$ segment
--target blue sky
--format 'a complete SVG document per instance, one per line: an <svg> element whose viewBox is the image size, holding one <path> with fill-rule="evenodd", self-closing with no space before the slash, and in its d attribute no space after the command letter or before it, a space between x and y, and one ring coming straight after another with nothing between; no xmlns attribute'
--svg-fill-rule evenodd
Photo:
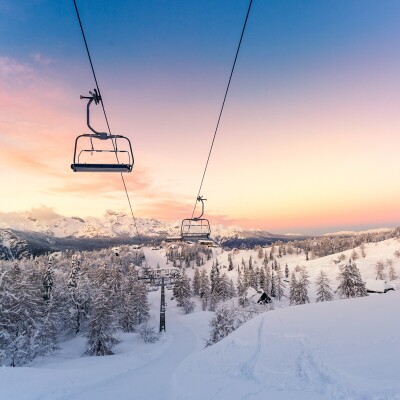
<svg viewBox="0 0 400 400"><path fill-rule="evenodd" d="M252 9L205 185L205 196L209 198L207 211L214 221L261 227L271 230L307 232L327 229L398 224L400 192L393 183L399 138L398 105L400 98L400 23L400 1L270 1L254 0ZM126 133L133 141L137 165L128 179L139 216L179 219L189 213L200 179L248 4L242 0L196 1L127 1L77 0L112 127L119 133ZM8 211L46 205L61 213L101 214L109 203L116 209L126 209L126 202L114 178L71 176L68 166L74 137L85 129L84 106L78 98L94 86L72 1L0 0L0 82L1 96L0 127L10 134L0 139L5 159L17 163L12 173L3 170L1 178L8 183L0 193ZM23 161L32 168L19 172L35 186L24 193L13 183L23 156L29 153L33 159ZM94 120L103 125L101 114L94 112ZM54 158L43 160L42 151ZM48 175L42 163L50 165Z"/></svg>

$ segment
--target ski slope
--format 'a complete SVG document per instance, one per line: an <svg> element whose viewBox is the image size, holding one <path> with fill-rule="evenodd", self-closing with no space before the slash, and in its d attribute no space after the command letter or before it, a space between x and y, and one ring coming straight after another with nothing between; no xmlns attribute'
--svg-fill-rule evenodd
<svg viewBox="0 0 400 400"><path fill-rule="evenodd" d="M177 373L181 384L176 400L229 399L326 400L350 399L355 400L400 400L400 291L384 295L372 295L368 297L291 307L267 312L252 320L215 345L191 356L182 363Z"/></svg>

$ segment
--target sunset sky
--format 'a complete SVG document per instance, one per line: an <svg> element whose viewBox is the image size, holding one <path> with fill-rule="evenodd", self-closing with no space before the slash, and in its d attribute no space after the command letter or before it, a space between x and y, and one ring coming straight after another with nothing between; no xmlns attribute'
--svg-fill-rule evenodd
<svg viewBox="0 0 400 400"><path fill-rule="evenodd" d="M272 232L316 233L338 230L400 225L400 186L397 181L400 162L400 3L396 0L276 1L254 0L241 50L202 193L207 198L206 213L212 224L220 223L267 229ZM77 0L113 133L123 134L131 138L135 156L134 172L125 175L136 216L174 220L189 216L194 203L248 4L247 0L113 0ZM0 212L24 211L44 205L63 215L100 216L107 209L129 211L119 174L74 174L70 168L75 137L86 132L86 103L78 97L95 88L72 1L36 0L0 0ZM93 125L104 131L106 127L99 106L93 109Z"/></svg>

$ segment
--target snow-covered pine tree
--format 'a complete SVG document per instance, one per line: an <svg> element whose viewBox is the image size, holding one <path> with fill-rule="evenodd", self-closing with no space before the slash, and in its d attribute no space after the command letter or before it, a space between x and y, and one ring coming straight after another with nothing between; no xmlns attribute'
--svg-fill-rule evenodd
<svg viewBox="0 0 400 400"><path fill-rule="evenodd" d="M296 305L297 298L297 294L298 286L296 275L294 271L292 271L289 286L289 295L290 305Z"/></svg>
<svg viewBox="0 0 400 400"><path fill-rule="evenodd" d="M378 280L383 280L385 279L384 270L385 266L383 261L382 260L378 260L375 266L376 278Z"/></svg>
<svg viewBox="0 0 400 400"><path fill-rule="evenodd" d="M338 287L336 291L340 297L347 298L358 297L362 297L368 295L365 287L365 283L362 281L360 273L355 263L350 259L346 265L340 267L340 271L338 277L339 283Z"/></svg>
<svg viewBox="0 0 400 400"><path fill-rule="evenodd" d="M235 330L235 318L234 311L226 307L222 307L216 311L215 315L210 322L211 331L209 340L207 342L207 346L209 346L216 343L228 335Z"/></svg>
<svg viewBox="0 0 400 400"><path fill-rule="evenodd" d="M310 301L308 295L308 288L310 284L309 278L309 274L304 267L300 270L299 279L297 283L297 289L296 293L297 295L296 304L303 304L310 303Z"/></svg>
<svg viewBox="0 0 400 400"><path fill-rule="evenodd" d="M95 291L89 320L89 326L87 336L86 350L84 355L95 356L113 355L112 349L118 342L114 335L117 328L115 322L115 318L110 300L110 289L104 284L93 290Z"/></svg>
<svg viewBox="0 0 400 400"><path fill-rule="evenodd" d="M289 268L287 263L286 262L285 269L285 278L288 279L289 277Z"/></svg>
<svg viewBox="0 0 400 400"><path fill-rule="evenodd" d="M276 298L279 300L281 300L284 295L285 288L286 286L283 280L283 272L282 272L280 264L278 264L276 272L276 288L275 290L276 294Z"/></svg>
<svg viewBox="0 0 400 400"><path fill-rule="evenodd" d="M265 268L265 281L264 288L263 288L267 295L271 295L272 274L272 271L270 266L268 264Z"/></svg>
<svg viewBox="0 0 400 400"><path fill-rule="evenodd" d="M196 268L194 274L192 285L193 293L195 295L199 295L200 293L200 275L199 270L200 269Z"/></svg>
<svg viewBox="0 0 400 400"><path fill-rule="evenodd" d="M243 281L243 276L241 271L239 267L238 271L237 286L237 293L239 297L242 297L244 294L246 290L246 288Z"/></svg>
<svg viewBox="0 0 400 400"><path fill-rule="evenodd" d="M354 248L351 255L351 259L354 261L358 259L359 257L357 252Z"/></svg>
<svg viewBox="0 0 400 400"><path fill-rule="evenodd" d="M220 273L217 264L215 264L213 263L210 273L210 278L211 292L214 292L215 287L218 282Z"/></svg>
<svg viewBox="0 0 400 400"><path fill-rule="evenodd" d="M266 289L265 288L265 271L263 267L262 266L259 272L259 285L262 290Z"/></svg>
<svg viewBox="0 0 400 400"><path fill-rule="evenodd" d="M250 287L250 282L251 278L250 275L250 271L247 265L246 264L243 268L243 283L245 288L248 289L246 288Z"/></svg>
<svg viewBox="0 0 400 400"><path fill-rule="evenodd" d="M73 332L78 335L82 330L82 324L87 317L92 296L92 286L94 285L95 277L89 280L89 276L83 276L81 272L80 263L80 259L73 255L69 278L67 284L68 291L65 295L64 302L65 306L62 315L63 324L65 330Z"/></svg>
<svg viewBox="0 0 400 400"><path fill-rule="evenodd" d="M139 325L145 322L149 319L150 315L150 308L148 300L148 294L146 286L143 281L137 280L134 285L133 292L134 301L135 321L135 325ZM190 289L189 281L187 283Z"/></svg>
<svg viewBox="0 0 400 400"><path fill-rule="evenodd" d="M257 271L252 267L253 268L249 268L249 286L252 287L256 290L258 290L259 283Z"/></svg>
<svg viewBox="0 0 400 400"><path fill-rule="evenodd" d="M41 323L36 334L35 341L35 354L39 356L43 356L51 353L57 349L57 314L56 307L53 296L50 296L46 302L45 309L45 313Z"/></svg>
<svg viewBox="0 0 400 400"><path fill-rule="evenodd" d="M230 271L234 269L232 257L232 255L230 252L228 255L228 271Z"/></svg>
<svg viewBox="0 0 400 400"><path fill-rule="evenodd" d="M329 284L331 282L330 281L326 273L322 270L321 270L316 280L316 290L317 294L316 301L317 302L331 301L334 297L333 292Z"/></svg>
<svg viewBox="0 0 400 400"><path fill-rule="evenodd" d="M208 293L209 294L211 290L210 286L210 282L206 271L204 268L201 271L200 275L200 279L199 292L200 298L208 297Z"/></svg>
<svg viewBox="0 0 400 400"><path fill-rule="evenodd" d="M398 276L395 269L393 264L389 267L388 276L389 280L392 281L397 280L398 278Z"/></svg>
<svg viewBox="0 0 400 400"><path fill-rule="evenodd" d="M45 303L43 299L42 288L42 278L39 272L31 267L26 267L22 272L19 268L12 271L9 282L12 295L11 303L8 304L9 308L9 314L6 318L9 325L1 327L6 330L6 335L8 339L8 345L5 352L5 357L12 367L23 365L35 358L38 354L40 342L39 337L39 327L43 324L45 313Z"/></svg>
<svg viewBox="0 0 400 400"><path fill-rule="evenodd" d="M368 294L365 283L362 278L361 275L360 271L357 267L355 263L353 261L352 266L353 273L355 277L356 296L359 297L363 297L368 296Z"/></svg>
<svg viewBox="0 0 400 400"><path fill-rule="evenodd" d="M136 310L135 303L136 299L134 294L136 281L137 281L136 276L132 272L134 271L129 271L124 280L122 287L123 296L122 307L122 312L120 318L120 326L124 332L133 332L137 324Z"/></svg>
<svg viewBox="0 0 400 400"><path fill-rule="evenodd" d="M276 278L274 269L272 269L271 272L270 289L270 297L276 297Z"/></svg>
<svg viewBox="0 0 400 400"><path fill-rule="evenodd" d="M177 302L177 306L179 307L183 307L186 301L191 298L191 293L190 282L187 276L184 271L177 278L174 285L173 292L175 298Z"/></svg>
<svg viewBox="0 0 400 400"><path fill-rule="evenodd" d="M225 272L220 278L219 280L217 292L219 301L220 300L225 301L233 297L234 295L233 281L231 285L231 283L226 274Z"/></svg>
<svg viewBox="0 0 400 400"><path fill-rule="evenodd" d="M53 288L53 266L54 264L53 255L49 255L48 262L46 271L43 278L44 295L43 296L46 301L49 301L51 297L51 293Z"/></svg>
<svg viewBox="0 0 400 400"><path fill-rule="evenodd" d="M217 308L218 304L220 300L219 295L217 291L214 291L209 294L207 301L209 311L215 311Z"/></svg>

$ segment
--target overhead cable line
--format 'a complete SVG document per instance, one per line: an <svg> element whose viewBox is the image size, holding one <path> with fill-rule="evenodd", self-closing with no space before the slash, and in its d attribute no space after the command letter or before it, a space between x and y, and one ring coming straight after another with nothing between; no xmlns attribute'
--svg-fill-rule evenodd
<svg viewBox="0 0 400 400"><path fill-rule="evenodd" d="M241 45L245 30L248 19L250 12L253 0L250 0L245 20L243 26L239 42L237 48L233 64L231 70L228 82L225 93L223 99L218 118L213 137L205 166L202 177L192 213L192 220L196 209L197 202L201 192L204 180L207 170L213 148L216 137L219 127L226 100L230 86L236 63Z"/></svg>
<svg viewBox="0 0 400 400"><path fill-rule="evenodd" d="M76 0L73 0L74 5L77 17L81 31L91 68L95 83L106 122L109 134L112 135L110 126L104 104L97 78L88 45L84 31L82 23L77 5ZM125 179L122 173L120 173L126 195L128 202L131 214L139 242L141 242L141 236L139 232L137 222L133 210L129 194L127 188L126 184ZM119 163L116 146L113 140L112 142L117 160L118 164Z"/></svg>

